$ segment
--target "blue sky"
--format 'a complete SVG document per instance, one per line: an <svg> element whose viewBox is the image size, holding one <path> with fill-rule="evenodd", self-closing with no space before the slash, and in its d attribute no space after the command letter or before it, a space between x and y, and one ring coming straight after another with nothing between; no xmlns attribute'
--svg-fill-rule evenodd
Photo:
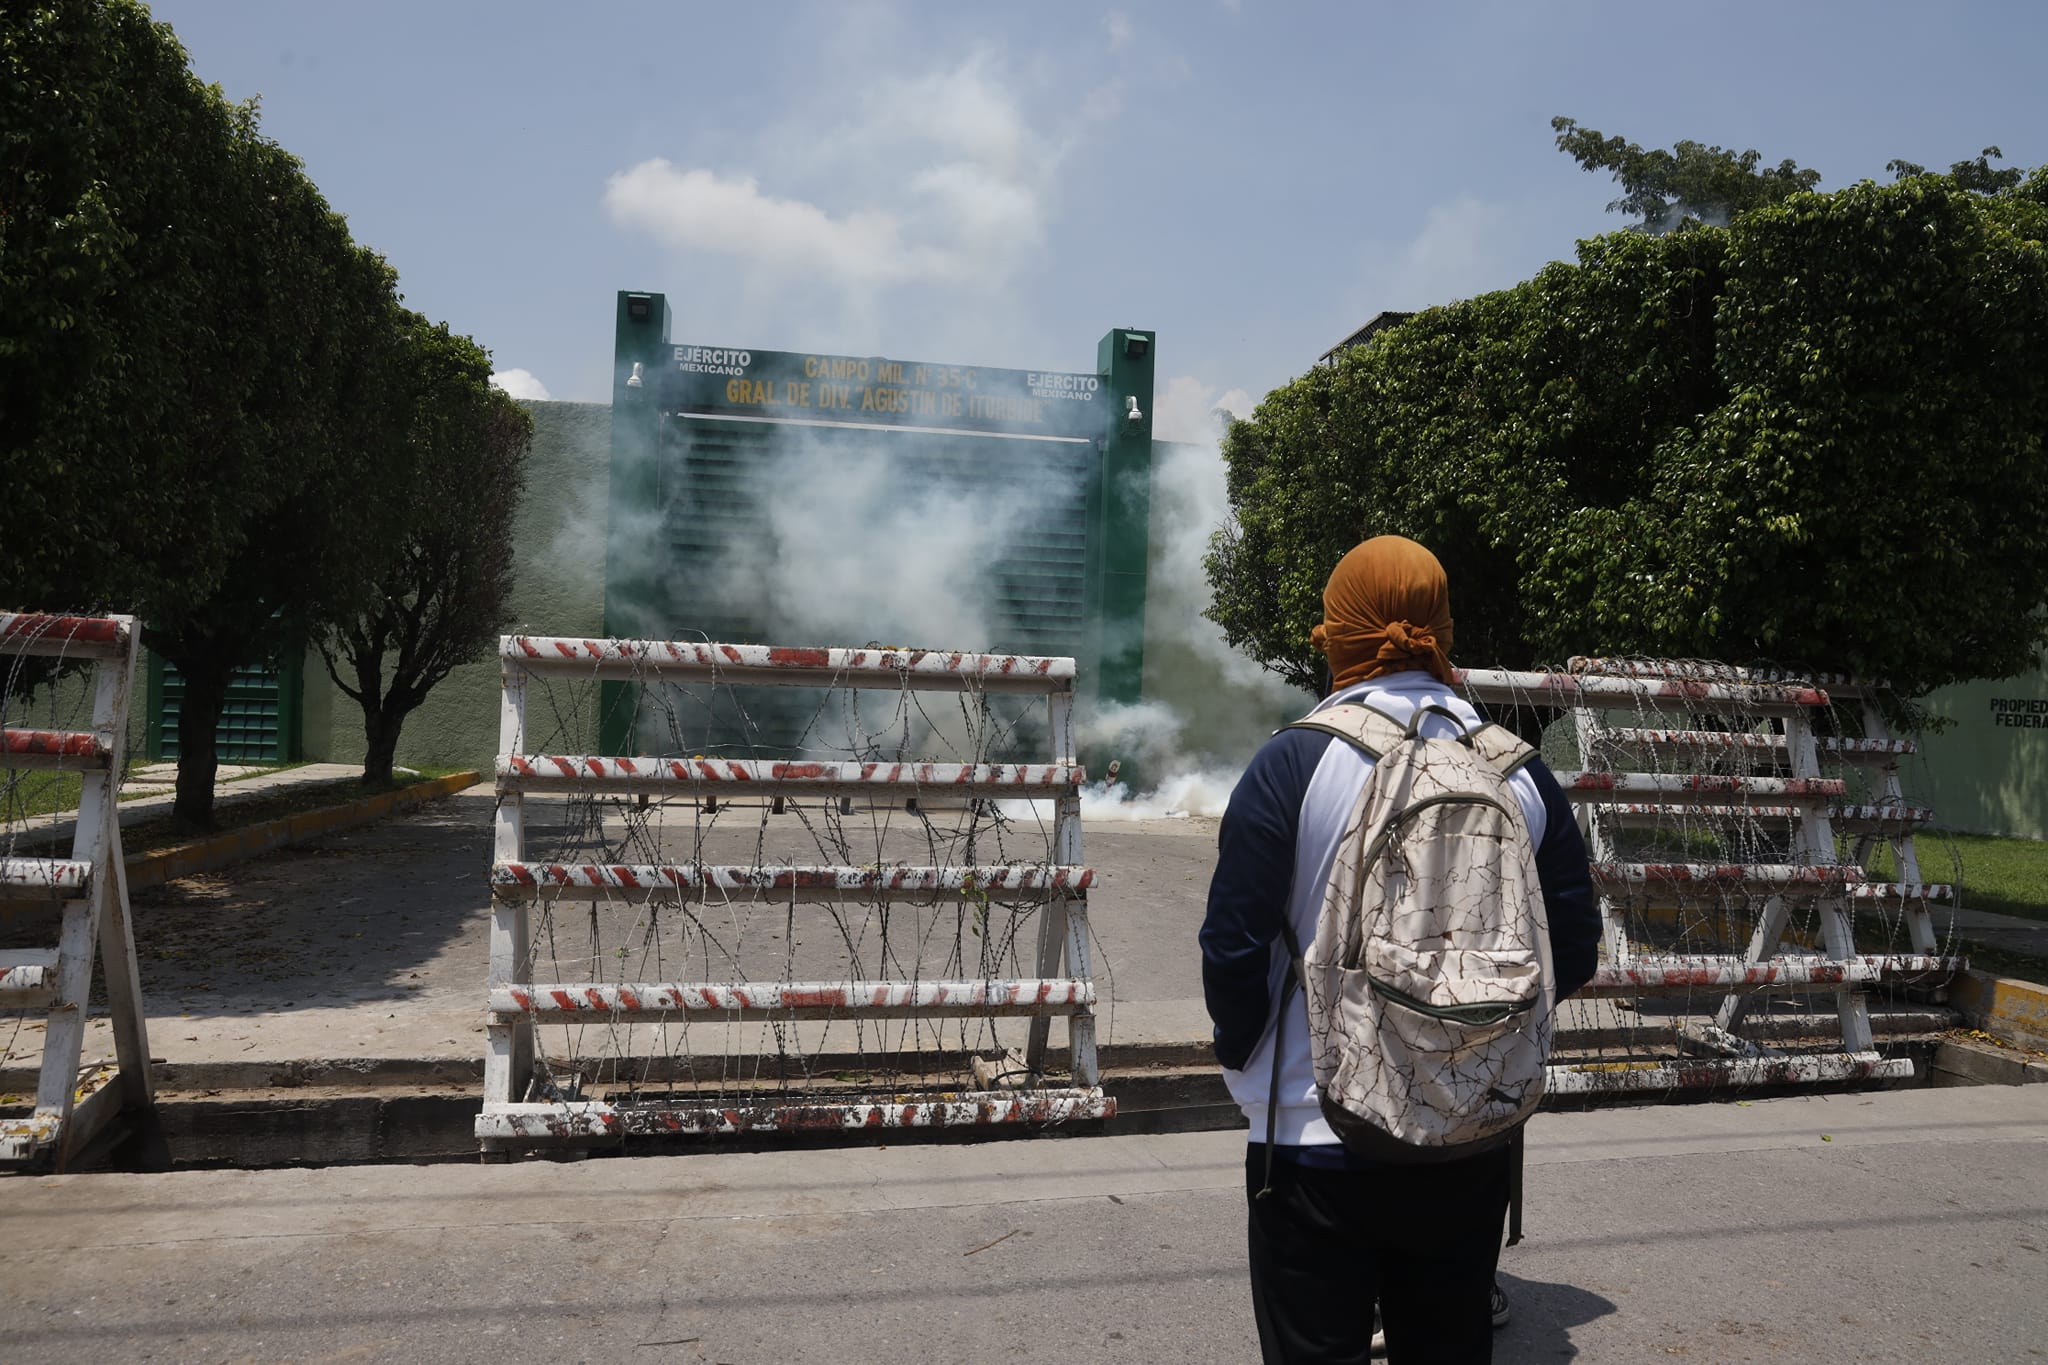
<svg viewBox="0 0 2048 1365"><path fill-rule="evenodd" d="M1583 173L1552 147L1553 114L1654 146L1685 137L1797 158L1834 186L1878 176L1893 156L1941 166L1995 142L2015 165L2048 162L2048 83L2039 79L2048 7L2031 4L1266 3L980 4L942 3L526 4L167 0L153 8L185 41L198 72L236 98L261 95L266 132L297 154L360 239L392 259L410 304L490 347L500 371L523 371L556 399L606 397L614 290L645 287L669 294L679 341L1049 369L1092 369L1096 338L1113 325L1159 329L1161 434L1178 434L1220 399L1241 409L1378 309L1414 307L1512 284L1618 220L1603 213L1612 182Z"/></svg>

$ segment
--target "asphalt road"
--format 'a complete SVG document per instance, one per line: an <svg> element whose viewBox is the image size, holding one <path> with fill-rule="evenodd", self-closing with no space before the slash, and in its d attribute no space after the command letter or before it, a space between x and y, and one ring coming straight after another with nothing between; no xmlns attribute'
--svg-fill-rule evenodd
<svg viewBox="0 0 2048 1365"><path fill-rule="evenodd" d="M78 1176L0 1182L0 1337L10 1361L643 1359L690 1362L1094 1360L1198 1365L1256 1358L1242 1265L1241 1135L1214 1133L753 1154L726 1152L558 1163ZM1530 1140L1529 1240L1503 1255L1516 1320L1496 1338L1500 1361L2025 1362L2048 1347L2048 1087L1900 1092L1542 1115Z"/></svg>

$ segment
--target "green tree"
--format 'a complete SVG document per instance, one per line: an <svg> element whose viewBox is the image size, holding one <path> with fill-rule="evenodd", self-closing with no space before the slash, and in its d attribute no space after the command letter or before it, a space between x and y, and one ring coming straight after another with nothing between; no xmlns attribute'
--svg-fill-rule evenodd
<svg viewBox="0 0 2048 1365"><path fill-rule="evenodd" d="M2048 547L2037 531L2048 511L2048 206L2048 182L2037 172L2012 193L1989 199L1945 176L1796 196L1740 214L1727 230L1703 227L1659 238L1626 231L1583 242L1577 258L1512 289L1428 311L1270 395L1224 442L1235 523L1217 538L1210 564L1215 618L1231 641L1299 683L1318 667L1306 641L1329 565L1364 535L1400 531L1436 548L1453 574L1461 661L1512 666L1588 652L1698 656L1886 676L1908 693L1964 678L2005 676L2031 666L2048 633Z"/></svg>
<svg viewBox="0 0 2048 1365"><path fill-rule="evenodd" d="M182 348L192 368L190 449L210 467L201 496L237 507L241 518L225 530L220 577L203 600L148 599L146 641L184 676L175 818L190 827L209 827L216 770L215 736L231 673L305 648L329 624L357 608L374 590L377 555L398 522L405 455L405 409L384 396L403 387L405 351L398 338L395 275L380 257L356 245L295 160L257 132L252 111L237 123L234 173L223 193L219 253L201 265L213 287ZM171 579L199 570L192 547L172 541L155 558Z"/></svg>
<svg viewBox="0 0 2048 1365"><path fill-rule="evenodd" d="M379 257L357 246L294 159L261 134L254 105L234 106L192 75L175 37L132 0L49 0L0 11L0 399L8 416L0 442L9 517L48 533L0 539L0 597L24 604L137 611L147 622L145 641L184 674L176 818L191 828L210 826L217 724L231 671L302 647L374 588L377 548L392 536L404 450L405 409L378 400L402 378L394 273Z"/></svg>
<svg viewBox="0 0 2048 1365"><path fill-rule="evenodd" d="M241 514L207 496L207 467L187 438L193 427L184 345L191 320L208 309L208 282L197 267L214 237L207 217L224 183L236 110L191 74L176 39L139 4L54 0L0 9L0 415L0 480L10 527L36 530L0 537L0 596L12 605L142 607L138 589L185 603L202 600L220 580L225 544ZM158 553L171 546L189 547L191 571L174 579L152 573ZM53 545L92 538L90 553L55 553Z"/></svg>
<svg viewBox="0 0 2048 1365"><path fill-rule="evenodd" d="M404 720L455 667L478 657L509 622L513 569L512 525L522 493L533 422L517 401L490 386L489 355L474 342L409 312L403 325L411 360L409 467L405 492L406 520L385 556L375 593L324 634L319 645L330 676L363 710L367 747L363 781L388 786Z"/></svg>
<svg viewBox="0 0 2048 1365"><path fill-rule="evenodd" d="M1951 163L1949 177L1958 187L1980 193L1993 195L2007 193L2020 185L2026 173L2018 167L1992 167L1989 161L2003 158L2003 153L1996 145L1983 149L1975 159ZM1902 180L1927 173L1925 166L1901 159L1895 159L1886 163L1886 169L1894 173L1895 179Z"/></svg>
<svg viewBox="0 0 2048 1365"><path fill-rule="evenodd" d="M1608 171L1624 192L1607 206L1609 211L1637 215L1639 231L1666 233L1690 221L1724 224L1732 215L1817 188L1821 174L1789 159L1767 166L1755 149L1740 152L1687 140L1677 141L1670 150L1644 148L1623 138L1580 127L1574 119L1560 116L1551 120L1557 146L1587 171Z"/></svg>

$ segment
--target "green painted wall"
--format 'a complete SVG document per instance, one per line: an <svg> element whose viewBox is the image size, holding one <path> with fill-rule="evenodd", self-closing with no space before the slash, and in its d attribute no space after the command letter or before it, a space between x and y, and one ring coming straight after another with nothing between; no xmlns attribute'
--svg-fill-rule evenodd
<svg viewBox="0 0 2048 1365"><path fill-rule="evenodd" d="M518 548L512 632L554 635L598 634L602 632L611 414L605 403L525 402L535 424L525 495L512 532ZM497 751L500 668L494 657L455 669L406 720L395 760L403 766L491 768ZM366 748L360 707L335 686L316 653L308 657L303 722L307 759L359 764ZM594 732L574 752L594 750Z"/></svg>
<svg viewBox="0 0 2048 1365"><path fill-rule="evenodd" d="M32 728L89 728L94 694L94 669L87 665L60 674L52 684L4 702L6 724L11 727ZM149 652L140 649L129 687L125 765L128 770L147 765Z"/></svg>
<svg viewBox="0 0 2048 1365"><path fill-rule="evenodd" d="M1958 831L2048 838L2048 670L2010 679L1959 684L1930 694L1927 704L1933 715L1953 721L1949 728L1922 738L1920 762L1901 772L1910 797L1933 808L1942 827Z"/></svg>

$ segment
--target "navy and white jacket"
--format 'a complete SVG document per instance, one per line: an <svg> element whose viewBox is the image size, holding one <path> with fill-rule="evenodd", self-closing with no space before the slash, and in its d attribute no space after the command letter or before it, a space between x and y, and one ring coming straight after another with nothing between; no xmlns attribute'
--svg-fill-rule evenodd
<svg viewBox="0 0 2048 1365"><path fill-rule="evenodd" d="M1321 732L1288 728L1260 747L1233 792L1220 829L1219 854L1200 937L1206 1004L1214 1025L1214 1049L1231 1093L1250 1121L1249 1140L1266 1141L1276 1002L1290 964L1280 920L1286 914L1304 947L1313 939L1324 889L1351 811L1373 765L1354 745ZM1584 842L1556 777L1537 759L1509 779L1536 845L1536 863L1548 920L1557 998L1561 1000L1593 976L1601 928ZM1286 1147L1329 1147L1339 1142L1321 1115L1311 1063L1304 995L1292 992L1285 1032L1276 1141ZM1347 702L1367 704L1404 723L1423 705L1440 705L1475 726L1483 719L1466 701L1426 671L1393 673L1335 693L1316 709ZM1423 734L1451 736L1456 732L1446 719L1426 717Z"/></svg>

